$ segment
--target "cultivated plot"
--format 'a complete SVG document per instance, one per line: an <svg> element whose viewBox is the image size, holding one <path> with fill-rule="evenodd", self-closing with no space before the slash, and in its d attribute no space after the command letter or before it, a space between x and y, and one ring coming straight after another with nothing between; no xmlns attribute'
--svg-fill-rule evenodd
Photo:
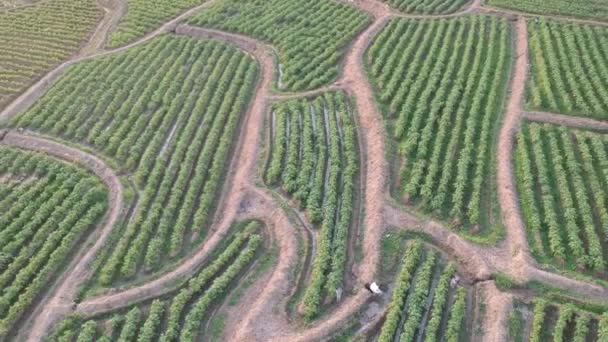
<svg viewBox="0 0 608 342"><path fill-rule="evenodd" d="M277 90L294 91L311 89L326 85L337 77L339 64L344 54L344 48L369 21L367 15L355 8L348 5L328 0L250 0L245 2L236 0L218 0L217 4L190 19L190 24L245 34L265 41L275 46L278 51L279 68Z"/></svg>
<svg viewBox="0 0 608 342"><path fill-rule="evenodd" d="M69 260L69 256L92 228L100 222L107 207L107 190L100 180L86 171L50 158L43 154L28 152L0 146L0 290L0 338L5 337L11 328L24 314Z"/></svg>
<svg viewBox="0 0 608 342"><path fill-rule="evenodd" d="M136 204L108 247L98 277L98 283L105 286L117 279L134 278L140 270L146 273L157 271L165 264L185 253L203 239L214 213L216 200L223 183L225 172L243 113L250 99L257 73L257 65L252 58L230 45L169 35L165 35L141 46L119 54L75 65L52 89L26 113L14 119L13 124L89 147L107 157L127 173L135 188Z"/></svg>
<svg viewBox="0 0 608 342"><path fill-rule="evenodd" d="M101 19L102 11L93 0L50 0L37 2L31 5L17 8L3 8L0 4L0 40L2 44L0 51L0 109L4 108L7 104L36 80L79 50L82 45L93 31L97 22Z"/></svg>
<svg viewBox="0 0 608 342"><path fill-rule="evenodd" d="M473 227L472 232L477 234L481 226L490 227L491 207L489 203L493 201L493 191L489 191L493 164L492 154L496 129L503 106L510 61L509 41L510 28L506 20L497 17L469 16L462 18L431 20L393 19L379 34L368 51L365 59L388 125L397 158L394 170L397 186L405 202L449 220L456 226Z"/></svg>

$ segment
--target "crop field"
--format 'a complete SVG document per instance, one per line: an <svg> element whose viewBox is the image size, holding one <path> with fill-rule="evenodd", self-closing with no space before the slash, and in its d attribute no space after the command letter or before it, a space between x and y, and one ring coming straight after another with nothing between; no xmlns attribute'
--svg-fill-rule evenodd
<svg viewBox="0 0 608 342"><path fill-rule="evenodd" d="M601 0L578 1L560 0L488 0L488 5L514 10L538 14L547 15L574 16L584 18L590 18L608 21L608 2Z"/></svg>
<svg viewBox="0 0 608 342"><path fill-rule="evenodd" d="M111 34L107 43L108 47L113 48L124 45L144 36L148 33L162 25L166 21L177 16L186 10L202 3L202 0L179 0L165 1L157 0L153 1L145 0L126 0L127 12L121 19L115 31Z"/></svg>
<svg viewBox="0 0 608 342"><path fill-rule="evenodd" d="M101 16L101 11L92 0L50 0L37 2L29 6L7 9L0 6L0 40L2 44L0 51L0 109L4 108L7 104L36 80L79 50L81 45L91 33Z"/></svg>
<svg viewBox="0 0 608 342"><path fill-rule="evenodd" d="M0 342L176 341L497 342L608 342L608 0L8 0L0 0Z"/></svg>
<svg viewBox="0 0 608 342"><path fill-rule="evenodd" d="M541 298L539 298L529 305L523 305L519 308L515 309L514 312L518 311L522 319L529 328L525 333L520 334L518 341L540 342L541 341L578 341L599 342L608 340L608 315L584 310L571 303L557 303ZM522 311L527 313L521 316Z"/></svg>
<svg viewBox="0 0 608 342"><path fill-rule="evenodd" d="M5 337L12 325L20 319L41 292L45 290L48 283L64 265L76 245L103 216L106 209L106 189L98 179L80 168L68 165L40 154L0 146L0 290L0 338Z"/></svg>
<svg viewBox="0 0 608 342"><path fill-rule="evenodd" d="M482 205L491 195L486 192L491 166L491 152L493 141L494 123L499 117L509 64L508 42L510 31L506 21L494 17L474 16L465 18L434 20L392 20L375 39L366 56L371 77L378 90L377 96L384 108L384 114L391 127L389 134L394 140L396 153L405 161L399 171L399 189L409 203L414 203L425 211L436 212L461 224L478 225L482 222Z"/></svg>
<svg viewBox="0 0 608 342"><path fill-rule="evenodd" d="M405 13L435 14L453 13L459 9L469 1L467 0L387 0L389 5L394 8Z"/></svg>
<svg viewBox="0 0 608 342"><path fill-rule="evenodd" d="M540 19L536 22L529 21L529 29L532 70L532 76L529 83L529 106L535 109L592 117L602 119L608 118L608 78L604 75L608 75L608 28L600 26L569 24L564 24L554 20Z"/></svg>
<svg viewBox="0 0 608 342"><path fill-rule="evenodd" d="M195 25L236 32L261 39L275 46L278 51L279 71L277 88L281 90L296 91L316 88L328 84L337 77L339 64L344 54L343 49L368 22L367 16L362 12L348 5L328 0L256 0L244 2L236 0L218 0L216 5L192 18L190 22Z"/></svg>
<svg viewBox="0 0 608 342"><path fill-rule="evenodd" d="M456 342L461 340L464 335L464 318L466 310L466 289L462 287L453 287L450 283L456 273L454 264L444 264L437 252L424 248L422 242L414 240L404 249L402 265L395 281L391 299L388 305L387 314L378 336L378 342L402 341L421 341L430 342L439 341Z"/></svg>
<svg viewBox="0 0 608 342"><path fill-rule="evenodd" d="M75 340L80 342L89 341L136 341L141 342L158 340L167 342L172 341L198 341L205 333L203 326L213 308L227 293L239 277L247 270L263 248L263 238L261 234L261 224L256 221L238 223L236 231L232 236L226 238L221 249L215 252L215 257L189 280L185 285L171 295L148 303L127 308L118 313L108 315L99 319L94 318L83 322L81 318L68 318L57 326L49 341L68 341Z"/></svg>
<svg viewBox="0 0 608 342"><path fill-rule="evenodd" d="M114 280L134 277L140 268L150 271L156 270L167 260L179 255L190 243L201 239L213 214L215 199L222 183L222 177L242 113L248 101L256 75L256 63L249 57L229 45L166 35L143 46L118 55L76 65L29 111L15 120L14 125L38 131L91 147L116 161L122 167L133 172L133 179L140 193L136 209L132 214L124 231L100 271L99 283L108 286Z"/></svg>
<svg viewBox="0 0 608 342"><path fill-rule="evenodd" d="M272 107L271 138L272 143L268 165L265 174L266 183L270 185L279 185L297 201L310 219L319 229L318 251L313 263L310 281L303 298L305 318L311 319L317 316L324 298L336 297L336 290L341 289L346 265L349 230L353 220L356 189L356 176L358 172L358 148L352 110L344 93L334 92L309 100L293 100L277 103Z"/></svg>
<svg viewBox="0 0 608 342"><path fill-rule="evenodd" d="M606 274L605 256L608 251L605 241L608 234L608 210L606 206L607 176L606 171L608 148L605 136L601 134L575 130L544 124L531 123L525 126L518 138L515 158L518 184L522 199L522 209L527 225L531 249L541 258L555 261L570 267Z"/></svg>

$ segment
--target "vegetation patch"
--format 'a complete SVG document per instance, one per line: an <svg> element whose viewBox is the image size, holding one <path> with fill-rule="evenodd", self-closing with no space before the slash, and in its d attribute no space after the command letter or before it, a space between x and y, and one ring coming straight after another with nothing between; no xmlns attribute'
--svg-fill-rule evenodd
<svg viewBox="0 0 608 342"><path fill-rule="evenodd" d="M0 146L0 325L0 339L7 336L10 329L25 313L38 296L49 287L57 273L61 271L79 242L102 218L107 206L107 189L99 179L86 171L50 158L43 154L28 152Z"/></svg>
<svg viewBox="0 0 608 342"><path fill-rule="evenodd" d="M245 34L277 46L279 62L278 89L292 91L311 89L326 85L337 77L339 64L344 53L342 50L369 21L368 17L362 12L348 5L329 0L218 0L216 4L191 19L191 24Z"/></svg>

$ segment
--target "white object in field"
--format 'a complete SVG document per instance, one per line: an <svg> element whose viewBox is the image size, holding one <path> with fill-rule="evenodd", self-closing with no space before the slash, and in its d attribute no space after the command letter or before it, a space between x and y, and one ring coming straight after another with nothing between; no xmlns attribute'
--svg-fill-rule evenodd
<svg viewBox="0 0 608 342"><path fill-rule="evenodd" d="M379 287L376 283L377 282L372 282L370 285L370 290L375 294L383 294L382 290Z"/></svg>
<svg viewBox="0 0 608 342"><path fill-rule="evenodd" d="M456 287L459 283L460 279L458 275L454 275L451 280L450 283L450 284L452 288Z"/></svg>

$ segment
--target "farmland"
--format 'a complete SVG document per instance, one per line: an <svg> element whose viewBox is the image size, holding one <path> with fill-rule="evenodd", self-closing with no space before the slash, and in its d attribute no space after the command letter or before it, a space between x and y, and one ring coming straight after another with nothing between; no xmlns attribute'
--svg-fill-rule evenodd
<svg viewBox="0 0 608 342"><path fill-rule="evenodd" d="M484 211L481 204L492 195L485 191L491 166L490 154L495 121L499 116L507 76L509 52L507 43L510 35L510 29L504 20L491 17L475 16L464 18L441 20L392 20L378 36L368 51L366 60L369 64L370 75L378 90L378 98L383 105L385 117L389 120L396 153L405 161L398 171L399 191L410 202L429 212L439 212L441 216L469 226L479 225L483 220ZM426 53L436 58L425 58Z"/></svg>
<svg viewBox="0 0 608 342"><path fill-rule="evenodd" d="M107 44L109 48L115 48L132 42L159 27L163 23L186 10L202 3L202 1L198 0L158 1L128 0L126 3L127 11L121 19L116 29L110 36Z"/></svg>
<svg viewBox="0 0 608 342"><path fill-rule="evenodd" d="M194 241L201 241L213 212L215 200L222 181L221 177L231 146L230 142L238 127L241 114L248 101L256 74L256 65L252 59L228 45L212 42L197 41L182 37L163 36L141 47L119 55L76 65L28 112L17 118L14 124L88 146L101 152L126 169L133 172L133 181L141 193L137 206L120 237L100 269L98 282L106 287L116 279L133 278L139 269L155 271L168 256L176 257Z"/></svg>
<svg viewBox="0 0 608 342"><path fill-rule="evenodd" d="M216 251L215 257L196 274L180 289L167 298L142 305L126 308L122 312L111 315L107 318L93 319L83 322L78 318L70 318L59 324L49 341L63 341L75 339L79 341L110 341L114 340L143 342L156 340L167 341L196 341L203 322L215 304L224 297L239 276L247 269L263 247L260 222L254 221L237 223L234 235L226 238L221 250ZM103 329L102 320L111 328L107 330Z"/></svg>
<svg viewBox="0 0 608 342"><path fill-rule="evenodd" d="M387 0L390 6L403 12L408 13L434 14L445 13L453 13L463 6L468 0Z"/></svg>
<svg viewBox="0 0 608 342"><path fill-rule="evenodd" d="M349 230L355 215L356 176L358 172L358 150L352 110L344 93L327 93L312 100L293 100L275 104L272 109L272 148L266 174L266 181L269 185L280 184L282 189L292 196L306 212L312 223L319 227L318 250L314 260L309 284L303 298L305 316L310 320L318 315L323 298L335 296L337 290L342 288L346 259Z"/></svg>
<svg viewBox="0 0 608 342"><path fill-rule="evenodd" d="M604 256L606 252L605 237L608 233L608 215L605 201L606 183L606 175L601 170L607 162L606 155L608 151L603 135L547 125L533 123L525 126L518 140L516 159L517 177L522 200L522 209L526 220L531 248L538 256L564 264L573 269L582 269L605 274L606 268Z"/></svg>
<svg viewBox="0 0 608 342"><path fill-rule="evenodd" d="M106 209L106 189L99 180L82 169L68 165L38 153L25 152L12 148L0 147L0 208L2 208L0 218L0 287L3 291L0 300L0 337L5 337L12 325L20 319L41 292L46 289L46 285L64 265L76 245L102 217Z"/></svg>
<svg viewBox="0 0 608 342"><path fill-rule="evenodd" d="M526 325L529 326L529 330L521 335L521 341L539 342L540 341L605 341L608 337L608 316L593 311L589 311L579 307L577 303L567 302L561 303L542 298L538 298L528 305L522 304L515 308L513 312L526 312Z"/></svg>
<svg viewBox="0 0 608 342"><path fill-rule="evenodd" d="M529 22L532 74L529 85L530 95L528 100L529 106L535 109L604 119L608 118L608 79L602 76L608 72L608 28L588 25L564 24L556 21L541 19L536 22Z"/></svg>
<svg viewBox="0 0 608 342"><path fill-rule="evenodd" d="M0 52L0 109L4 108L7 104L36 80L69 57L77 52L93 30L101 15L100 9L90 0L52 0L37 2L30 6L5 9L0 6L0 38L2 45Z"/></svg>
<svg viewBox="0 0 608 342"><path fill-rule="evenodd" d="M410 242L404 251L402 264L399 272L395 280L395 287L387 311L387 315L378 336L378 342L394 341L397 336L400 341L414 341L419 340L431 342L440 339L451 342L459 341L464 335L464 318L466 310L466 289L462 287L452 287L450 283L454 276L456 271L453 264L444 265L437 252L423 247L422 242L414 240Z"/></svg>
<svg viewBox="0 0 608 342"><path fill-rule="evenodd" d="M501 0L153 0L0 0L0 46L0 135L0 341L356 341L603 341L608 338L608 172L607 19L602 1L575 2L518 0L507 3Z"/></svg>
<svg viewBox="0 0 608 342"><path fill-rule="evenodd" d="M208 10L202 12L190 20L191 24L245 34L261 39L275 45L278 51L279 69L277 89L281 90L296 91L316 88L326 85L337 77L339 63L343 56L343 50L356 33L362 29L368 21L366 15L353 7L327 0L307 0L271 1L259 0L243 3L233 0L220 0Z"/></svg>
<svg viewBox="0 0 608 342"><path fill-rule="evenodd" d="M608 5L605 1L597 0L575 2L566 0L489 0L488 4L492 6L502 7L507 9L516 10L538 14L549 15L574 16L584 18L590 18L608 21Z"/></svg>

